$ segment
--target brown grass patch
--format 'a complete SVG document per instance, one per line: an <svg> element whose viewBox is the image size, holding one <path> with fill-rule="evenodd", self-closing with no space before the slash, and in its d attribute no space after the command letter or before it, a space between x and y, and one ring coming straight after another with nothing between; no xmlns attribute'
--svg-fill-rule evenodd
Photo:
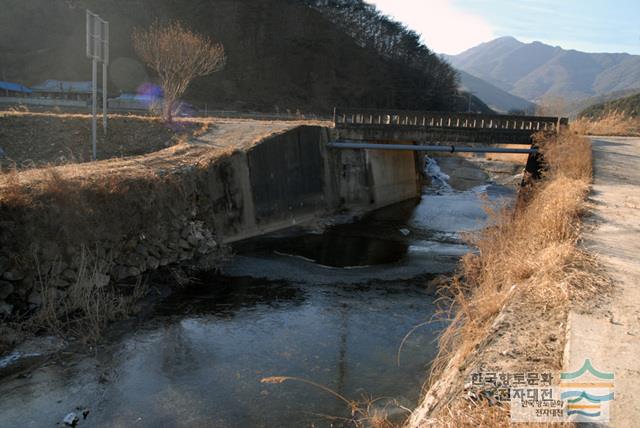
<svg viewBox="0 0 640 428"><path fill-rule="evenodd" d="M439 339L440 352L432 367L429 386L433 386L441 375L458 371L463 373L481 359L478 354L490 355L495 365L505 364L502 354L490 349L492 340L496 338L498 317L507 307L511 310L535 312L525 316L517 315L508 320L509 330L521 330L518 334L530 335L530 341L516 337L512 342L496 340L502 346L511 346L517 358L509 364L513 367L534 369L539 368L560 369L562 347L550 347L542 343L537 343L540 325L533 325L537 318L546 313L554 316L554 322L544 327L555 328L564 338L564 330L557 325L559 320L565 319L570 303L583 302L602 291L607 282L598 269L594 258L578 248L581 220L592 177L591 145L588 139L566 132L556 137L550 137L540 144L548 166L543 179L535 184L525 203L513 208L491 213L492 220L489 226L471 238L471 243L480 251L463 257L457 273L443 292L446 312L450 315L451 322ZM508 412L498 409L471 411L459 389L450 402L439 408L435 422L436 426L502 426L508 424ZM559 354L540 358L549 349Z"/></svg>
<svg viewBox="0 0 640 428"><path fill-rule="evenodd" d="M573 131L582 135L598 135L621 136L640 136L640 117L631 117L622 112L612 111L601 117L596 119L586 118L588 117L579 118L571 122L570 126Z"/></svg>

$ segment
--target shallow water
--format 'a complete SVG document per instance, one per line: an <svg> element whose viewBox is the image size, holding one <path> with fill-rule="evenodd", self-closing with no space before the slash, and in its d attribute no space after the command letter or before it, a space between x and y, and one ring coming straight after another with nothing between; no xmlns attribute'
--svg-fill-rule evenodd
<svg viewBox="0 0 640 428"><path fill-rule="evenodd" d="M212 426L220 427L283 426L348 426L346 419L350 414L346 404L317 386L295 380L277 384L260 383L268 376L293 376L320 384L353 401L384 397L373 405L393 418L404 416L400 406L415 408L430 363L438 349L434 342L443 323L433 323L420 327L407 340L398 359L398 350L404 336L415 326L431 318L434 312L433 291L425 285L434 274L452 270L460 256L469 250L460 240L458 232L477 229L486 221L483 203L512 199L512 192L500 186L481 186L461 193L448 187L444 176L442 184L426 189L421 201L400 204L367 216L353 224L335 225L319 235L304 231L290 232L245 242L237 246L238 254L221 274L203 274L198 283L163 300L147 319L129 327L130 331L94 355L57 354L45 364L23 377L14 376L0 382L0 427L30 427L53 426L69 412L90 408L89 417L77 425L105 427Z"/></svg>

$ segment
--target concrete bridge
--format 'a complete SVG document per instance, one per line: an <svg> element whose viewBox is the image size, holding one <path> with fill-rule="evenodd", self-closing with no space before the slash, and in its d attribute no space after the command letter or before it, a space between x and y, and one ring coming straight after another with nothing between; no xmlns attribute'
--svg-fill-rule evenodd
<svg viewBox="0 0 640 428"><path fill-rule="evenodd" d="M429 144L446 145L457 143L516 144L531 146L533 134L537 132L556 132L563 126L568 125L568 118L506 115L493 115L462 113L359 109L339 109L334 109L335 140L339 143L360 141L375 142L409 142L424 146ZM510 149L523 153L531 152L529 149ZM471 151L491 151L477 148Z"/></svg>

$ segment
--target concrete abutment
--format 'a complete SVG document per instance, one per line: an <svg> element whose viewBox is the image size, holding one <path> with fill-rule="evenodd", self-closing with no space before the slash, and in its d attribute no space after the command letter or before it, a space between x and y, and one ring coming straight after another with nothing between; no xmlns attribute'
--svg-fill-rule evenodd
<svg viewBox="0 0 640 428"><path fill-rule="evenodd" d="M250 146L201 164L196 164L147 179L132 179L124 174L113 176L118 185L106 192L103 184L85 185L81 188L67 183L70 194L59 198L47 186L26 205L0 206L0 234L4 240L0 255L1 282L0 317L7 317L30 310L42 304L42 290L48 287L62 300L79 277L82 263L95 266L100 270L90 286L99 287L131 278L166 265L187 263L201 269L213 266L223 244L241 240L297 225L342 211L366 212L419 196L422 182L421 157L413 152L338 150L326 148L334 130L318 126L300 126L282 133L268 137ZM79 261L81 253L86 260Z"/></svg>

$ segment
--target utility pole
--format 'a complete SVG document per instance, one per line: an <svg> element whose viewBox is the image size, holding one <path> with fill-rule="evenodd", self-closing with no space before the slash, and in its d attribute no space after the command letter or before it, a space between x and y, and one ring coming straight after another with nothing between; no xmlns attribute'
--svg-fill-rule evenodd
<svg viewBox="0 0 640 428"><path fill-rule="evenodd" d="M109 53L108 34L109 34L108 23L87 9L86 14L86 56L92 60L92 160L96 161L97 155L97 96L98 62L102 62L103 66L103 127L105 135L107 131L107 73Z"/></svg>

